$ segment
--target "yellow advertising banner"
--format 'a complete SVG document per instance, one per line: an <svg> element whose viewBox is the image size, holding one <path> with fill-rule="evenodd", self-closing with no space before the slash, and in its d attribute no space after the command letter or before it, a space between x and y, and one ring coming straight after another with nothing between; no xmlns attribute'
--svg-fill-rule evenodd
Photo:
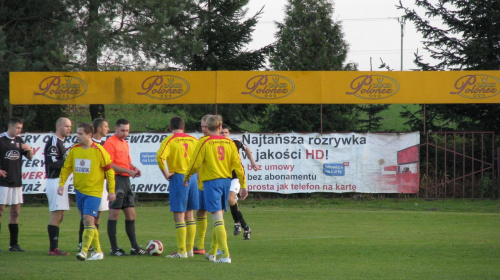
<svg viewBox="0 0 500 280"><path fill-rule="evenodd" d="M472 103L500 103L500 71L467 71L435 72L431 71L413 72L386 71L382 72L338 71L192 71L174 72L153 71L149 72L10 72L10 101L11 105L36 104L265 104L269 103L280 104L449 104Z"/></svg>
<svg viewBox="0 0 500 280"><path fill-rule="evenodd" d="M216 72L183 72L174 71L170 72L10 72L10 101L12 105L29 104L214 104L216 95L215 78Z"/></svg>

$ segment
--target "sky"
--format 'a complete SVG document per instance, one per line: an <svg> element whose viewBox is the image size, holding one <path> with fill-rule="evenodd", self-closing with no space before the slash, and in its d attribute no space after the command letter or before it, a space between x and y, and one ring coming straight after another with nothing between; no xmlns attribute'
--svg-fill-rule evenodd
<svg viewBox="0 0 500 280"><path fill-rule="evenodd" d="M332 0L334 7L333 21L340 21L343 28L344 38L350 46L346 62L354 62L358 64L358 71L386 71L386 69L379 69L381 59L395 71L409 71L417 68L413 62L416 51L423 56L427 61L431 61L428 54L424 51L421 36L416 30L412 22L405 22L403 34L403 46L401 50L401 25L397 18L403 16L403 11L396 8L400 0ZM284 22L284 10L287 0L249 0L247 17L252 16L264 6L263 12L253 34L253 40L248 47L251 51L275 42L276 22ZM403 0L403 5L414 8L414 0ZM438 25L440 21L436 21L433 25ZM401 64L401 52L404 56Z"/></svg>

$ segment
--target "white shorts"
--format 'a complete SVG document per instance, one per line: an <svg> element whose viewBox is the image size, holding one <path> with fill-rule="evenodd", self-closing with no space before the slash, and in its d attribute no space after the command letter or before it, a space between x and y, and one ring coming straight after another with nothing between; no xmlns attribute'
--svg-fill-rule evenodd
<svg viewBox="0 0 500 280"><path fill-rule="evenodd" d="M49 206L49 210L50 212L62 210L69 210L69 202L68 189L64 188L63 194L62 196L58 195L57 191L59 186L59 178L48 178L46 181L46 193L48 200Z"/></svg>
<svg viewBox="0 0 500 280"><path fill-rule="evenodd" d="M108 211L109 209L108 192L106 187L107 183L105 179L104 184L104 186L102 196L100 205L98 211L100 212L104 211Z"/></svg>
<svg viewBox="0 0 500 280"><path fill-rule="evenodd" d="M239 193L241 185L239 181L240 180L236 178L231 180L230 192L233 192L237 194ZM238 201L238 195L235 196L235 201Z"/></svg>
<svg viewBox="0 0 500 280"><path fill-rule="evenodd" d="M23 194L22 187L10 187L0 186L0 205L13 205L22 204L23 202Z"/></svg>

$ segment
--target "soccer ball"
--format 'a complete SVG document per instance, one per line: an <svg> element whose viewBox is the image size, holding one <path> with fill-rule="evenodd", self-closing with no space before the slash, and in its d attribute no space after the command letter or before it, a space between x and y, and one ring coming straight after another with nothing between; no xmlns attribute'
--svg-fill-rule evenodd
<svg viewBox="0 0 500 280"><path fill-rule="evenodd" d="M160 256L163 252L163 244L158 240L151 240L147 245L146 251L147 251L149 255L154 256Z"/></svg>

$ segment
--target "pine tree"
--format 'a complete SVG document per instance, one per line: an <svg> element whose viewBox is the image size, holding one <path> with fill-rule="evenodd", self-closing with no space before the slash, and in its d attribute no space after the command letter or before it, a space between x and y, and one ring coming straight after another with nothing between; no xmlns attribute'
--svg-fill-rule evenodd
<svg viewBox="0 0 500 280"><path fill-rule="evenodd" d="M268 53L271 47L268 46L258 50L250 51L244 48L253 40L251 36L262 10L245 20L247 0L202 0L193 11L194 17L198 19L194 26L190 30L189 38L193 38L195 45L200 47L187 50L182 59L177 62L183 70L215 71L222 70L257 70L263 68ZM161 109L168 112L186 113L186 130L199 130L200 119L206 114L219 114L223 116L224 123L229 125L233 131L241 131L239 124L245 121L255 122L256 116L260 115L265 106L256 104L248 105L238 105L218 105L216 109L211 105L166 105Z"/></svg>
<svg viewBox="0 0 500 280"><path fill-rule="evenodd" d="M332 20L333 8L332 4L326 0L289 0L285 8L285 18L283 23L277 23L278 30L276 35L277 39L274 52L272 52L270 60L272 68L279 71L311 71L354 70L357 65L345 64L348 49L348 45L343 36L341 24ZM354 130L356 123L357 114L354 106L350 105L269 105L267 111L267 117L261 121L263 130L276 131L292 131L308 132L317 131ZM323 120L319 117L322 110Z"/></svg>
<svg viewBox="0 0 500 280"><path fill-rule="evenodd" d="M63 106L58 105L50 106L45 105L31 106L10 106L9 102L9 72L18 71L62 71L69 60L64 50L65 43L71 26L71 20L60 0L46 0L43 5L35 5L34 1L22 0L16 1L1 1L0 12L0 96L2 102L0 106L0 124L5 126L10 115L23 118L25 131L48 131L54 129L55 120L63 114ZM13 91L11 94L18 94Z"/></svg>
<svg viewBox="0 0 500 280"><path fill-rule="evenodd" d="M424 47L438 63L434 64L425 61L420 55L416 54L415 63L423 70L500 70L500 0L440 0L436 1L418 0L414 4L426 10L425 17L415 11L404 6L401 0L397 8L405 11L404 18L414 23L418 31L424 36ZM480 130L500 132L500 107L496 104L462 104L458 105L426 105L427 128L437 130L459 129L464 130ZM428 17L439 18L446 27L440 28L433 26ZM422 129L422 121L409 119L414 129ZM431 119L441 125L433 125Z"/></svg>

